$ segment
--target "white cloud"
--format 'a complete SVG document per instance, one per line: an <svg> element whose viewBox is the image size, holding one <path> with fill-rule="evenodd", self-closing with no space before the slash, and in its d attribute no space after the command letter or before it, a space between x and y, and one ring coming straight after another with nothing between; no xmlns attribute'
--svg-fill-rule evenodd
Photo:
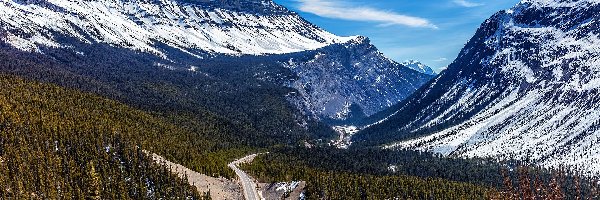
<svg viewBox="0 0 600 200"><path fill-rule="evenodd" d="M485 4L472 2L465 0L453 0L454 3L460 6L465 7L470 7L468 8L482 6Z"/></svg>
<svg viewBox="0 0 600 200"><path fill-rule="evenodd" d="M402 25L412 27L420 27L437 29L437 26L428 20L423 18L415 17L401 14L389 11L380 10L368 7L356 7L345 5L333 0L298 0L299 4L299 10L317 15L323 17L347 20L353 21L374 22L380 23L380 26Z"/></svg>
<svg viewBox="0 0 600 200"><path fill-rule="evenodd" d="M443 62L449 60L447 58L443 57L441 58L435 59L434 62Z"/></svg>

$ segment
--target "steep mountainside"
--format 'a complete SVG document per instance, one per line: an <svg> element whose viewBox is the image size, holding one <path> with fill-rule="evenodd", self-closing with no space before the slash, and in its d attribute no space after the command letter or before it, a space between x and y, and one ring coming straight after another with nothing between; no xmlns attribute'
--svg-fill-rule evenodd
<svg viewBox="0 0 600 200"><path fill-rule="evenodd" d="M270 0L204 1L160 0L98 0L86 1L64 0L8 0L0 3L0 23L5 33L1 39L20 49L30 51L40 51L39 46L59 48L72 48L72 46L59 39L63 34L85 43L107 43L115 47L126 48L168 57L170 52L163 45L178 49L196 57L207 57L207 53L252 54L289 53L319 48L337 42L341 42L351 39L336 36L315 26L283 7L275 4Z"/></svg>
<svg viewBox="0 0 600 200"><path fill-rule="evenodd" d="M438 77L388 113L394 113L386 120L360 133L355 139L366 144L387 144L420 136L427 136L386 146L392 148L411 148L441 153L445 155L495 157L521 159L548 166L568 165L596 173L600 172L600 116L600 103L600 54L600 2L593 0L524 0L512 9L499 12L483 23L475 35L468 43L454 62Z"/></svg>
<svg viewBox="0 0 600 200"><path fill-rule="evenodd" d="M349 39L335 36L320 29L285 8L266 0L226 1L177 1L173 0L155 1L122 1L100 0L95 1L41 0L12 0L0 2L0 49L1 71L63 86L96 93L171 119L181 126L196 132L203 132L205 121L217 121L224 126L229 125L237 131L217 133L209 137L230 141L237 141L250 146L260 146L295 142L313 135L330 135L333 131L321 128L319 124L303 117L284 97L291 91L281 80L288 80L291 73L275 61L277 55L245 55L249 54L286 53L319 48L337 41ZM241 54L231 48L241 50Z"/></svg>
<svg viewBox="0 0 600 200"><path fill-rule="evenodd" d="M395 104L407 97L432 78L432 76L415 71L387 58L371 44L368 38L358 37L345 43L332 45L313 51L302 57L295 56L283 64L299 77L292 81L289 86L299 91L299 98L293 100L297 106L310 115L324 119L341 121L356 120L366 116L370 116Z"/></svg>

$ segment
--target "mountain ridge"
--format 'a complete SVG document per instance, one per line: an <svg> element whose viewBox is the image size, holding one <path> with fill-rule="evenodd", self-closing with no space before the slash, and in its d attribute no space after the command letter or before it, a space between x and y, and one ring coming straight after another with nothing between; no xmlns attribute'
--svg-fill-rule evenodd
<svg viewBox="0 0 600 200"><path fill-rule="evenodd" d="M270 1L241 1L255 6L239 9L228 3L188 3L191 1L154 1L136 0L128 1L122 0L112 1L108 0L86 1L58 0L38 0L34 1L5 1L0 4L0 23L6 32L5 41L22 50L31 51L40 51L39 46L58 48L69 48L69 44L63 44L55 39L59 35L66 35L86 43L105 43L119 47L148 52L167 58L169 54L159 44L167 44L196 57L203 58L210 57L212 53L239 54L253 54L257 55L289 53L319 48L333 43L346 41L354 37L342 37L336 36L313 25L289 10ZM264 12L269 10L274 12Z"/></svg>

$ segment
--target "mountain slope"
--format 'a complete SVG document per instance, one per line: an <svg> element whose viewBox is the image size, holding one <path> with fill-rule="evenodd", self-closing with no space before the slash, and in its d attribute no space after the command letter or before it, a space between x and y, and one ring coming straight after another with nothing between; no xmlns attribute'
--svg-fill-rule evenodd
<svg viewBox="0 0 600 200"><path fill-rule="evenodd" d="M600 30L599 2L592 0L569 1L563 0L526 0L511 9L499 12L484 22L453 63L434 80L422 88L411 97L388 112L393 114L387 120L360 133L354 139L365 144L385 144L427 135L423 137L386 146L390 148L409 148L437 152L446 155L492 157L526 160L546 166L566 165L579 168L583 171L600 172L599 147L600 137L598 112L600 105L596 103L600 97L600 41L598 37Z"/></svg>
<svg viewBox="0 0 600 200"><path fill-rule="evenodd" d="M403 100L425 83L430 80L432 76L414 71L401 64L387 58L371 44L368 38L358 37L345 43L331 45L317 50L308 52L303 56L293 56L283 65L299 77L290 82L289 86L299 91L299 97L290 99L301 109L311 115L326 120L343 121L355 121L383 110Z"/></svg>
<svg viewBox="0 0 600 200"><path fill-rule="evenodd" d="M317 135L326 136L334 133L323 125L303 117L284 97L290 91L281 80L287 80L290 73L276 62L277 55L254 55L219 53L203 46L186 46L202 44L187 40L196 38L188 32L179 33L180 29L193 30L203 37L215 37L209 40L226 39L229 36L206 34L202 31L213 30L232 33L239 29L248 32L247 36L263 41L274 49L283 39L271 35L280 32L285 32L283 38L302 42L308 40L292 37L299 34L312 38L318 43L317 48L333 42L329 36L340 38L325 32L284 8L269 1L254 0L242 1L116 1L55 1L35 0L23 1L16 0L0 2L6 12L0 12L0 54L0 71L62 86L98 94L169 119L192 132L204 132L206 123L221 127L228 126L226 131L215 132L206 136L216 140L236 141L235 146L228 142L214 149L253 146L265 146L284 143L293 143ZM193 14L208 16L221 11L219 23L206 19L194 21ZM168 14L183 9L179 17L192 20L179 27L180 20ZM231 22L222 21L231 15L243 15L248 18L228 18ZM125 13L142 13L143 17L125 15ZM261 46L247 42L240 42L240 45ZM152 19L152 23L134 20L139 19ZM146 33L156 34L146 41ZM205 27L196 29L187 27L187 25ZM163 29L170 32L155 32ZM34 45L29 40L39 41ZM247 54L258 53L249 50ZM173 38L160 38L178 36Z"/></svg>
<svg viewBox="0 0 600 200"><path fill-rule="evenodd" d="M117 199L190 198L202 198L186 180L179 179L166 168L155 163L143 150L151 150L179 160L187 160L174 155L181 152L186 143L191 146L205 146L201 139L190 141L182 140L191 134L152 116L116 102L92 95L62 88L52 85L33 82L10 76L0 75L0 84L4 87L0 91L0 167L0 199L33 199L38 198L59 199L64 198ZM192 151L186 150L189 157ZM188 163L195 162L188 159Z"/></svg>
<svg viewBox="0 0 600 200"><path fill-rule="evenodd" d="M164 117L172 118L179 125L198 131L204 128L195 126L203 120L215 120L232 126L233 132L216 133L212 139L241 142L249 146L261 146L295 143L301 140L332 138L335 132L326 126L352 123L388 107L405 98L432 77L411 70L385 57L364 37L337 37L306 21L296 14L268 0L211 1L169 0L154 1L140 0L105 0L83 1L61 0L9 0L0 3L0 59L7 61L0 68L4 72L98 94ZM312 90L302 85L309 82L315 84ZM316 59L317 54L327 55ZM17 61L36 64L27 65Z"/></svg>
<svg viewBox="0 0 600 200"><path fill-rule="evenodd" d="M59 39L63 34L85 43L106 43L119 48L126 48L159 55L165 58L169 56L168 50L161 47L162 44L178 49L196 57L207 57L212 53L241 54L263 54L295 52L319 48L337 42L341 42L351 39L336 36L313 25L287 9L274 3L270 0L214 1L186 1L108 0L80 1L68 0L11 0L0 3L0 23L5 33L1 39L20 49L30 51L40 51L39 46L59 48L72 48Z"/></svg>
<svg viewBox="0 0 600 200"><path fill-rule="evenodd" d="M322 120L346 121L351 119L355 120L382 110L402 100L432 77L413 72L384 56L364 37L339 37L325 31L306 21L296 14L270 0L196 1L169 0L157 1L134 0L130 1L120 0L73 1L69 0L12 0L0 3L0 39L6 49L16 48L62 64L64 70L71 74L92 79L96 86L73 86L82 89L97 92L97 84L104 88L102 95L114 97L125 102L142 103L144 107L163 106L167 97L169 104L195 104L185 110L196 110L197 106L242 123L247 123L262 127L257 132L267 133L274 132L262 124L280 121L285 124L306 126L307 121ZM285 110L299 109L304 113L286 112L290 118L284 120L264 114L268 111ZM327 84L309 91L303 84L317 80ZM175 86L182 92L162 94L167 91L146 91ZM289 98L289 87L297 90L302 95ZM284 99L291 100L295 108L285 108L289 102L279 102ZM21 76L24 70L14 68L7 71L18 71ZM316 52L327 56L316 59ZM241 96L256 96L256 98L238 98ZM312 117L307 119L302 114Z"/></svg>

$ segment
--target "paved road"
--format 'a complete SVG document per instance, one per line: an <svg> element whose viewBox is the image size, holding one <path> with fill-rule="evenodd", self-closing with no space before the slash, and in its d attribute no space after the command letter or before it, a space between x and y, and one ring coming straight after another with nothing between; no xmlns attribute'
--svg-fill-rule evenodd
<svg viewBox="0 0 600 200"><path fill-rule="evenodd" d="M244 192L244 196L246 200L261 200L261 198L258 191L257 190L257 186L255 182L250 178L250 176L243 171L238 168L237 165L241 163L251 162L257 155L258 154L252 154L240 159L233 162L228 165L230 168L234 170L237 175L240 179Z"/></svg>

